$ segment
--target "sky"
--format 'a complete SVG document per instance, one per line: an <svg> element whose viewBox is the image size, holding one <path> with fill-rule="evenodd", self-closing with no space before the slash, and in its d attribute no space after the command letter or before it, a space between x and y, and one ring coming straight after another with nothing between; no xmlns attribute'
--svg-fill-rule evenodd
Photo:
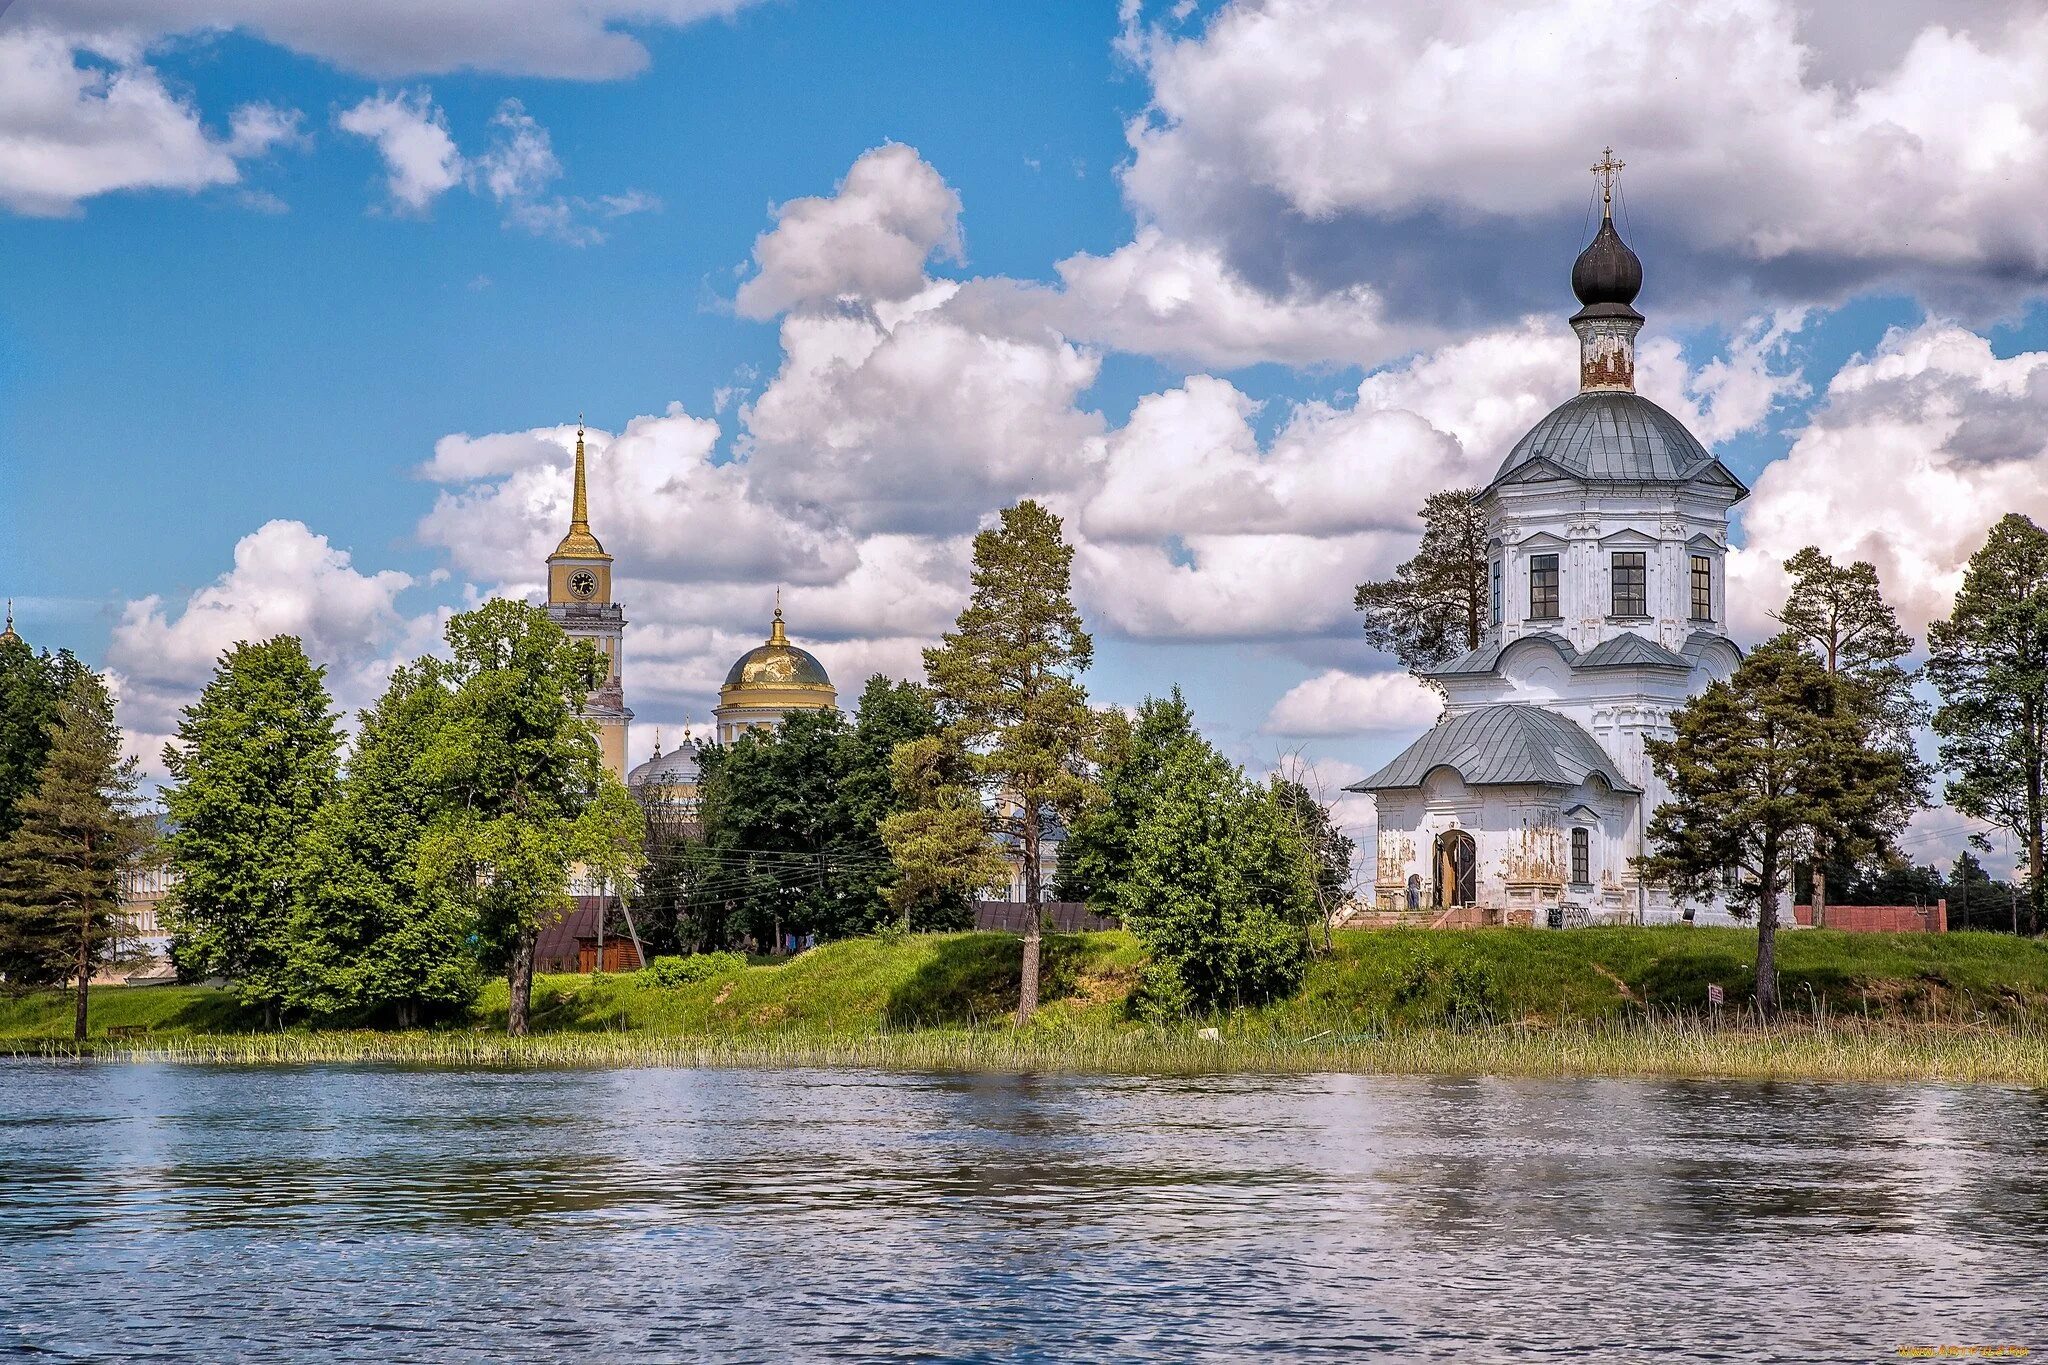
<svg viewBox="0 0 2048 1365"><path fill-rule="evenodd" d="M780 0L19 0L0 6L0 586L32 644L71 648L112 675L133 749L153 766L179 711L235 640L299 634L346 708L371 701L394 663L435 647L445 615L501 592L539 598L544 558L564 529L577 416L590 425L593 528L616 558L636 756L708 714L728 664L763 636L773 596L849 698L873 671L906 677L965 602L971 534L1017 497L1039 497L1066 518L1078 601L1099 645L1091 695L1127 706L1178 684L1217 743L1256 771L1299 755L1332 793L1397 752L1434 718L1432 698L1362 640L1351 592L1408 557L1428 492L1485 483L1517 436L1576 387L1568 269L1598 219L1589 167L1610 144L1624 163L1618 221L1647 268L1639 382L1749 481L1731 564L1731 623L1745 641L1769 633L1785 557L1805 544L1874 563L1912 633L1946 612L1966 558L2003 512L2048 513L2048 10L1993 0L1650 0L1625 7L1564 0L935 3ZM1937 809L1907 836L1915 858L1949 857L1964 822ZM1370 848L1370 801L1341 809Z"/></svg>

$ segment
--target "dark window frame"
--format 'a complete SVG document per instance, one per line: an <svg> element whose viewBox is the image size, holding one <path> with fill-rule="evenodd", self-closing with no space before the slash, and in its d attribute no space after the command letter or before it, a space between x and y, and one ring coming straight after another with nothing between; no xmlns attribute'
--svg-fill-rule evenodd
<svg viewBox="0 0 2048 1365"><path fill-rule="evenodd" d="M1649 615L1647 586L1648 580L1648 560L1646 551L1616 551L1610 555L1610 616L1623 619L1645 619Z"/></svg>
<svg viewBox="0 0 2048 1365"><path fill-rule="evenodd" d="M1713 561L1709 555L1691 555L1690 560L1690 620L1710 622L1714 620Z"/></svg>
<svg viewBox="0 0 2048 1365"><path fill-rule="evenodd" d="M1572 883L1576 885L1591 885L1590 830L1583 826L1575 826L1571 832Z"/></svg>
<svg viewBox="0 0 2048 1365"><path fill-rule="evenodd" d="M1490 583L1491 623L1497 626L1502 623L1504 606L1504 565L1498 557L1490 560Z"/></svg>
<svg viewBox="0 0 2048 1365"><path fill-rule="evenodd" d="M1529 561L1529 618L1533 620L1550 621L1561 620L1561 561L1557 553L1531 555Z"/></svg>

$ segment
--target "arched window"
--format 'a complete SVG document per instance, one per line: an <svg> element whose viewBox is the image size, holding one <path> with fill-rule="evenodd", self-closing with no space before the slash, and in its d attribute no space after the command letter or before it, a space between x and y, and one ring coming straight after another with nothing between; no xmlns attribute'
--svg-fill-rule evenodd
<svg viewBox="0 0 2048 1365"><path fill-rule="evenodd" d="M1574 827L1571 832L1571 881L1575 884L1585 885L1591 883L1590 832L1586 827Z"/></svg>
<svg viewBox="0 0 2048 1365"><path fill-rule="evenodd" d="M1439 835L1435 843L1435 879L1436 905L1443 908L1473 905L1476 900L1476 848L1472 837L1463 831L1451 830Z"/></svg>

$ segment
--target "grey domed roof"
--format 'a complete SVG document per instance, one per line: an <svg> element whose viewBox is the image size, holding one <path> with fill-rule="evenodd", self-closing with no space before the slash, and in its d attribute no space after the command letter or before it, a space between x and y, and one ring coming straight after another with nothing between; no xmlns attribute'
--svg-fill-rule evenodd
<svg viewBox="0 0 2048 1365"><path fill-rule="evenodd" d="M1641 395L1623 390L1591 390L1574 396L1545 416L1514 445L1492 482L1497 485L1524 466L1540 460L1556 467L1566 475L1589 481L1620 482L1684 482L1710 468L1719 469L1718 462L1678 419Z"/></svg>
<svg viewBox="0 0 2048 1365"><path fill-rule="evenodd" d="M632 788L651 786L665 787L695 785L699 779L699 763L696 743L687 740L675 749L665 753L657 752L653 757L632 769L628 776L628 786Z"/></svg>

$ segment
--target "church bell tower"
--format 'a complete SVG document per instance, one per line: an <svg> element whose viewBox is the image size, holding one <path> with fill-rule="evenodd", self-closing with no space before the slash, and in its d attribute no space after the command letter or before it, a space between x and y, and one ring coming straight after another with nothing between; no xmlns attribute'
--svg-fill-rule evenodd
<svg viewBox="0 0 2048 1365"><path fill-rule="evenodd" d="M594 725L605 765L623 781L626 775L627 729L633 713L624 705L622 682L622 643L625 620L621 607L612 601L612 559L589 528L584 429L580 417L575 451L572 512L569 530L548 560L548 614L572 638L589 642L607 662L606 677L585 701L584 714Z"/></svg>

